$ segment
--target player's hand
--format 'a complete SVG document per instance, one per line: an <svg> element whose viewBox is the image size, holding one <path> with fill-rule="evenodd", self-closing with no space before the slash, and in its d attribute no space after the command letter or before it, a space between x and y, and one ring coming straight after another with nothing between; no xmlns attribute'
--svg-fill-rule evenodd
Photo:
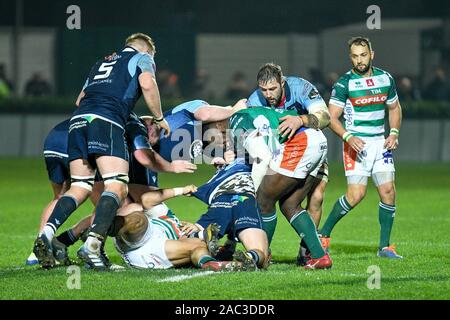
<svg viewBox="0 0 450 320"><path fill-rule="evenodd" d="M166 120L166 119L161 120L163 121L157 122L156 122L160 128L165 130L164 136L167 138L170 135L171 131L170 127L167 121Z"/></svg>
<svg viewBox="0 0 450 320"><path fill-rule="evenodd" d="M197 191L197 187L196 186L191 184L192 185L188 185L183 188L183 195L189 196L193 193Z"/></svg>
<svg viewBox="0 0 450 320"><path fill-rule="evenodd" d="M358 153L359 153L363 150L365 146L365 142L361 139L358 137L354 136L350 137L350 138L347 143L349 144L352 149L353 149Z"/></svg>
<svg viewBox="0 0 450 320"><path fill-rule="evenodd" d="M236 156L233 150L228 150L226 151L225 151L224 155L224 159L226 164L231 164L229 163L233 162L236 157Z"/></svg>
<svg viewBox="0 0 450 320"><path fill-rule="evenodd" d="M195 232L197 232L201 231L196 225L186 221L181 221L181 230L184 234L184 235L188 236Z"/></svg>
<svg viewBox="0 0 450 320"><path fill-rule="evenodd" d="M220 157L216 157L211 160L211 164L213 165L217 168L218 167L220 167L226 164L226 162L224 158Z"/></svg>
<svg viewBox="0 0 450 320"><path fill-rule="evenodd" d="M193 173L197 168L197 166L188 161L182 160L175 160L171 162L172 170L173 173Z"/></svg>
<svg viewBox="0 0 450 320"><path fill-rule="evenodd" d="M279 119L282 121L278 127L278 131L281 136L284 137L288 134L288 139L292 138L297 130L303 125L303 123L302 119L298 116L287 115Z"/></svg>
<svg viewBox="0 0 450 320"><path fill-rule="evenodd" d="M235 113L241 110L246 109L247 109L247 99L241 99L234 105L233 106L233 113Z"/></svg>
<svg viewBox="0 0 450 320"><path fill-rule="evenodd" d="M114 57L118 55L117 54L116 52L111 53L113 54L104 57L105 60L109 61L113 60Z"/></svg>
<svg viewBox="0 0 450 320"><path fill-rule="evenodd" d="M394 134L390 134L386 139L384 144L384 148L385 148L388 150L395 150L398 146L399 142L398 141L398 136Z"/></svg>

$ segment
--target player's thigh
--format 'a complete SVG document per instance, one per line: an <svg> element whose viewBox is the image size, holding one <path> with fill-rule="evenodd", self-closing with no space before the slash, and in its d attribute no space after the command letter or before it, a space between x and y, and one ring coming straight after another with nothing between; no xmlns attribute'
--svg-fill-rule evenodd
<svg viewBox="0 0 450 320"><path fill-rule="evenodd" d="M246 250L259 250L267 256L268 250L268 241L266 232L264 230L257 228L247 228L239 232L238 237L241 243L242 243Z"/></svg>
<svg viewBox="0 0 450 320"><path fill-rule="evenodd" d="M197 238L185 238L187 239L171 240L167 240L164 245L164 249L167 257L170 262L176 266L178 265L182 265L190 263L191 259L191 253L200 246L206 248L205 243L201 240Z"/></svg>
<svg viewBox="0 0 450 320"><path fill-rule="evenodd" d="M257 201L263 213L271 212L275 209L275 205L277 201L287 194L289 194L296 186L298 182L295 178L285 176L279 173L272 171L270 168L267 175L263 179L258 190L257 195Z"/></svg>
<svg viewBox="0 0 450 320"><path fill-rule="evenodd" d="M280 199L280 208L283 214L288 220L294 215L299 212L302 208L302 203L308 195L316 180L316 178L312 176L309 176L305 179L297 179L297 187L289 193Z"/></svg>

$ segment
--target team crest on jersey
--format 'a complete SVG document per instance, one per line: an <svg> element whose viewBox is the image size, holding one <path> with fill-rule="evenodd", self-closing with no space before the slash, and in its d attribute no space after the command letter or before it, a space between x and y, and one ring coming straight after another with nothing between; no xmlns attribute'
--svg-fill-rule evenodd
<svg viewBox="0 0 450 320"><path fill-rule="evenodd" d="M189 152L191 160L192 160L200 156L201 156L203 149L203 144L201 140L197 139L193 141L190 147Z"/></svg>
<svg viewBox="0 0 450 320"><path fill-rule="evenodd" d="M375 85L373 79L367 79L366 82L367 86L371 87Z"/></svg>

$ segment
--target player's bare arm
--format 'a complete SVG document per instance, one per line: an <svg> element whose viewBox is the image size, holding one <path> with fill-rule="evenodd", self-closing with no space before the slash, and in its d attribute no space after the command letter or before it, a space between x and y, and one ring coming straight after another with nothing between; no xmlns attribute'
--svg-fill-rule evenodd
<svg viewBox="0 0 450 320"><path fill-rule="evenodd" d="M197 120L202 121L206 123L210 122L221 121L230 117L235 113L248 107L246 104L247 99L240 99L236 104L232 106L228 106L224 107L215 105L207 105L202 107L195 111L194 115Z"/></svg>
<svg viewBox="0 0 450 320"><path fill-rule="evenodd" d="M183 187L164 189L153 190L146 193L142 195L142 202L144 209L150 209L155 206L169 199L182 195L189 195L197 191L197 187L194 185L188 185Z"/></svg>
<svg viewBox="0 0 450 320"><path fill-rule="evenodd" d="M139 75L139 82L145 102L154 116L158 124L161 128L165 129L165 135L166 137L170 135L170 128L167 122L163 117L160 98L159 89L155 78L153 74L149 72L145 71Z"/></svg>
<svg viewBox="0 0 450 320"><path fill-rule="evenodd" d="M84 89L83 91L82 89L78 96L75 105L76 103L76 105L78 108L81 100L82 99L83 99L85 95Z"/></svg>
<svg viewBox="0 0 450 320"><path fill-rule="evenodd" d="M398 146L398 137L402 119L402 111L401 106L398 100L391 104L387 104L389 115L390 133L385 142L384 147L389 150L395 150Z"/></svg>
<svg viewBox="0 0 450 320"><path fill-rule="evenodd" d="M182 160L175 160L171 162L168 161L163 158L157 153L152 150L146 149L137 149L133 154L136 160L141 164L151 170L158 172L179 173L193 173L197 168L197 166L188 161Z"/></svg>
<svg viewBox="0 0 450 320"><path fill-rule="evenodd" d="M343 112L343 108L332 104L330 104L329 107L330 118L330 122L329 126L331 130L345 141L357 152L361 152L364 148L365 142L361 139L357 137L352 135L345 130L340 120L340 118Z"/></svg>

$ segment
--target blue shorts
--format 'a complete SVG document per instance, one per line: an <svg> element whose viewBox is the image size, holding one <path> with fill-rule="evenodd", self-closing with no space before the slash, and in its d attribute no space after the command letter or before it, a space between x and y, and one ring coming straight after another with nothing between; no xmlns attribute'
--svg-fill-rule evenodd
<svg viewBox="0 0 450 320"><path fill-rule="evenodd" d="M129 184L136 184L154 187L158 187L158 178L157 173L145 167L138 162L134 157L130 157L129 168Z"/></svg>
<svg viewBox="0 0 450 320"><path fill-rule="evenodd" d="M243 194L239 195L231 194L224 194L215 198L208 208L208 211L202 215L196 223L205 228L212 223L217 223L220 227L219 239L226 235L233 239L237 239L239 232L248 228L253 228L262 229L262 222L257 205L256 200L253 195L247 195Z"/></svg>
<svg viewBox="0 0 450 320"><path fill-rule="evenodd" d="M107 121L100 119L95 119L90 122L84 118L77 118L70 121L68 146L69 162L78 159L87 159L91 165L96 169L95 160L96 155L114 156L128 161L128 150L125 138L125 131L120 127Z"/></svg>
<svg viewBox="0 0 450 320"><path fill-rule="evenodd" d="M65 181L70 179L69 164L68 157L59 154L53 153L50 151L44 151L44 157L48 175L50 181L56 184L62 185Z"/></svg>

